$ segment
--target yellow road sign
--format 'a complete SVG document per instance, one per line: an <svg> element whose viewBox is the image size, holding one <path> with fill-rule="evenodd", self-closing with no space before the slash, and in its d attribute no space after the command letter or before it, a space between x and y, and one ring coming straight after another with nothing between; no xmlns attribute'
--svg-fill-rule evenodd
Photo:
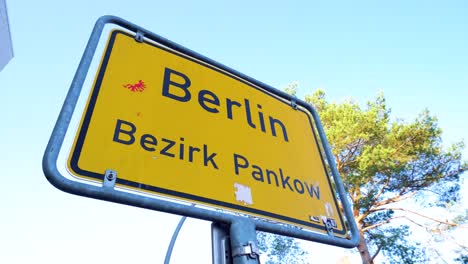
<svg viewBox="0 0 468 264"><path fill-rule="evenodd" d="M68 168L75 177L102 181L105 171L111 169L117 172L117 185L139 191L193 202L217 208L226 209L318 231L326 232L324 221L334 225L334 235L346 236L346 229L327 174L315 133L311 114L303 107L294 107L287 101L227 72L152 42L138 42L130 34L120 31L112 31L110 36L69 157Z"/></svg>

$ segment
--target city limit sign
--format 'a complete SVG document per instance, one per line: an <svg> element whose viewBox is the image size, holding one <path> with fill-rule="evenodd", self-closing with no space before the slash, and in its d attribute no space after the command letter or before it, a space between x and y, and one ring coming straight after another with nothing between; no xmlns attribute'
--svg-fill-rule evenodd
<svg viewBox="0 0 468 264"><path fill-rule="evenodd" d="M272 91L253 84L239 76L159 44L120 30L114 30L110 34L68 160L68 169L75 177L102 182L106 171L114 171L117 177L116 185L139 192L187 201L217 209L223 209L327 233L326 223L332 226L335 236L346 237L346 230L322 155L313 116L305 107L299 106Z"/></svg>

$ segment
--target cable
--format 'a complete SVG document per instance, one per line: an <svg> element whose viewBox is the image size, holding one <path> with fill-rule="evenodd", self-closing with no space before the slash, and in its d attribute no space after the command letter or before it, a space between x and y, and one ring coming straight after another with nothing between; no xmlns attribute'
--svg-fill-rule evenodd
<svg viewBox="0 0 468 264"><path fill-rule="evenodd" d="M168 247L165 258L164 264L169 264L170 262L171 257L173 249L179 233L187 217L185 216L183 216L180 220L174 232ZM191 204L191 206L195 206L195 204Z"/></svg>
<svg viewBox="0 0 468 264"><path fill-rule="evenodd" d="M164 264L169 264L170 262L171 257L173 249L174 246L180 230L185 221L187 217L185 216L183 216L180 220L174 232L168 247L165 258Z"/></svg>

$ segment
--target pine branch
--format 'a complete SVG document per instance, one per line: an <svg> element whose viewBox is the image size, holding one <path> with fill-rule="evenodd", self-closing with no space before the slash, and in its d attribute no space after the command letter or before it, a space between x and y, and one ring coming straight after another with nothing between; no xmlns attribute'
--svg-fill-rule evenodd
<svg viewBox="0 0 468 264"><path fill-rule="evenodd" d="M379 191L375 196L372 203L375 203L382 194L384 193L385 189L388 185L390 181L390 177L388 177L386 181ZM368 215L372 213L371 209L370 211L369 209L367 212L363 213L354 219L358 222L358 223L368 216ZM371 208L374 207L373 205Z"/></svg>
<svg viewBox="0 0 468 264"><path fill-rule="evenodd" d="M404 208L397 207L391 208L393 207L384 207L386 208L381 208L373 209L373 212L387 210L401 211L409 213L425 218L434 222L437 222L442 224L447 225L454 227L460 227L465 228L465 227L455 223L451 222L450 222L447 220L444 221L444 220L439 219L428 216L415 211Z"/></svg>
<svg viewBox="0 0 468 264"><path fill-rule="evenodd" d="M347 153L346 154L341 160L340 166L338 166L339 170L341 170L348 162L352 162L351 158L355 155L356 151L360 148L362 148L362 144L363 146L365 142L363 139L360 138L357 140L358 141L347 146L346 151L347 149Z"/></svg>
<svg viewBox="0 0 468 264"><path fill-rule="evenodd" d="M400 202L401 201L411 198L417 194L417 192L412 192L402 195L398 195L394 197L381 201L377 203L373 206L375 208L392 203ZM377 210L379 209L374 209ZM372 208L371 210L373 210Z"/></svg>
<svg viewBox="0 0 468 264"><path fill-rule="evenodd" d="M451 241L463 250L463 251L468 252L468 246L465 245L459 242L452 236L450 236L446 234L443 232L441 232L440 235L441 235L446 239Z"/></svg>
<svg viewBox="0 0 468 264"><path fill-rule="evenodd" d="M409 221L415 225L425 229L428 230L426 229L428 228L423 225L410 218L406 216L404 216L405 219Z"/></svg>
<svg viewBox="0 0 468 264"><path fill-rule="evenodd" d="M388 176L385 183L383 185L379 191L375 196L373 200L373 203L375 203L380 197L384 192L386 187L389 185L391 177L389 176Z"/></svg>
<svg viewBox="0 0 468 264"><path fill-rule="evenodd" d="M372 212L368 211L365 213L360 214L358 217L355 217L355 221L358 223L359 223L371 213Z"/></svg>
<svg viewBox="0 0 468 264"><path fill-rule="evenodd" d="M408 218L404 216L395 216L397 217L392 217L388 219L373 225L365 227L361 229L363 233L367 231L378 227L388 223L392 221L393 220L400 218Z"/></svg>
<svg viewBox="0 0 468 264"><path fill-rule="evenodd" d="M376 257L380 252L382 248L382 247L383 246L379 245L376 252L371 256L371 263L373 263L375 258L376 258Z"/></svg>
<svg viewBox="0 0 468 264"><path fill-rule="evenodd" d="M448 262L447 262L436 248L433 248L434 251L441 260L446 264L448 264Z"/></svg>

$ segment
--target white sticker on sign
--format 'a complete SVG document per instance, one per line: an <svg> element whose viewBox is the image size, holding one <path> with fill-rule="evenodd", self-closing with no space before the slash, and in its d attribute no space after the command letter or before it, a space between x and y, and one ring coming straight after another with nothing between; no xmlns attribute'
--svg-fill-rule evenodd
<svg viewBox="0 0 468 264"><path fill-rule="evenodd" d="M234 186L236 189L235 193L236 199L237 201L242 202L245 204L247 204L252 205L253 203L252 199L251 188L247 186L237 183L235 183Z"/></svg>

